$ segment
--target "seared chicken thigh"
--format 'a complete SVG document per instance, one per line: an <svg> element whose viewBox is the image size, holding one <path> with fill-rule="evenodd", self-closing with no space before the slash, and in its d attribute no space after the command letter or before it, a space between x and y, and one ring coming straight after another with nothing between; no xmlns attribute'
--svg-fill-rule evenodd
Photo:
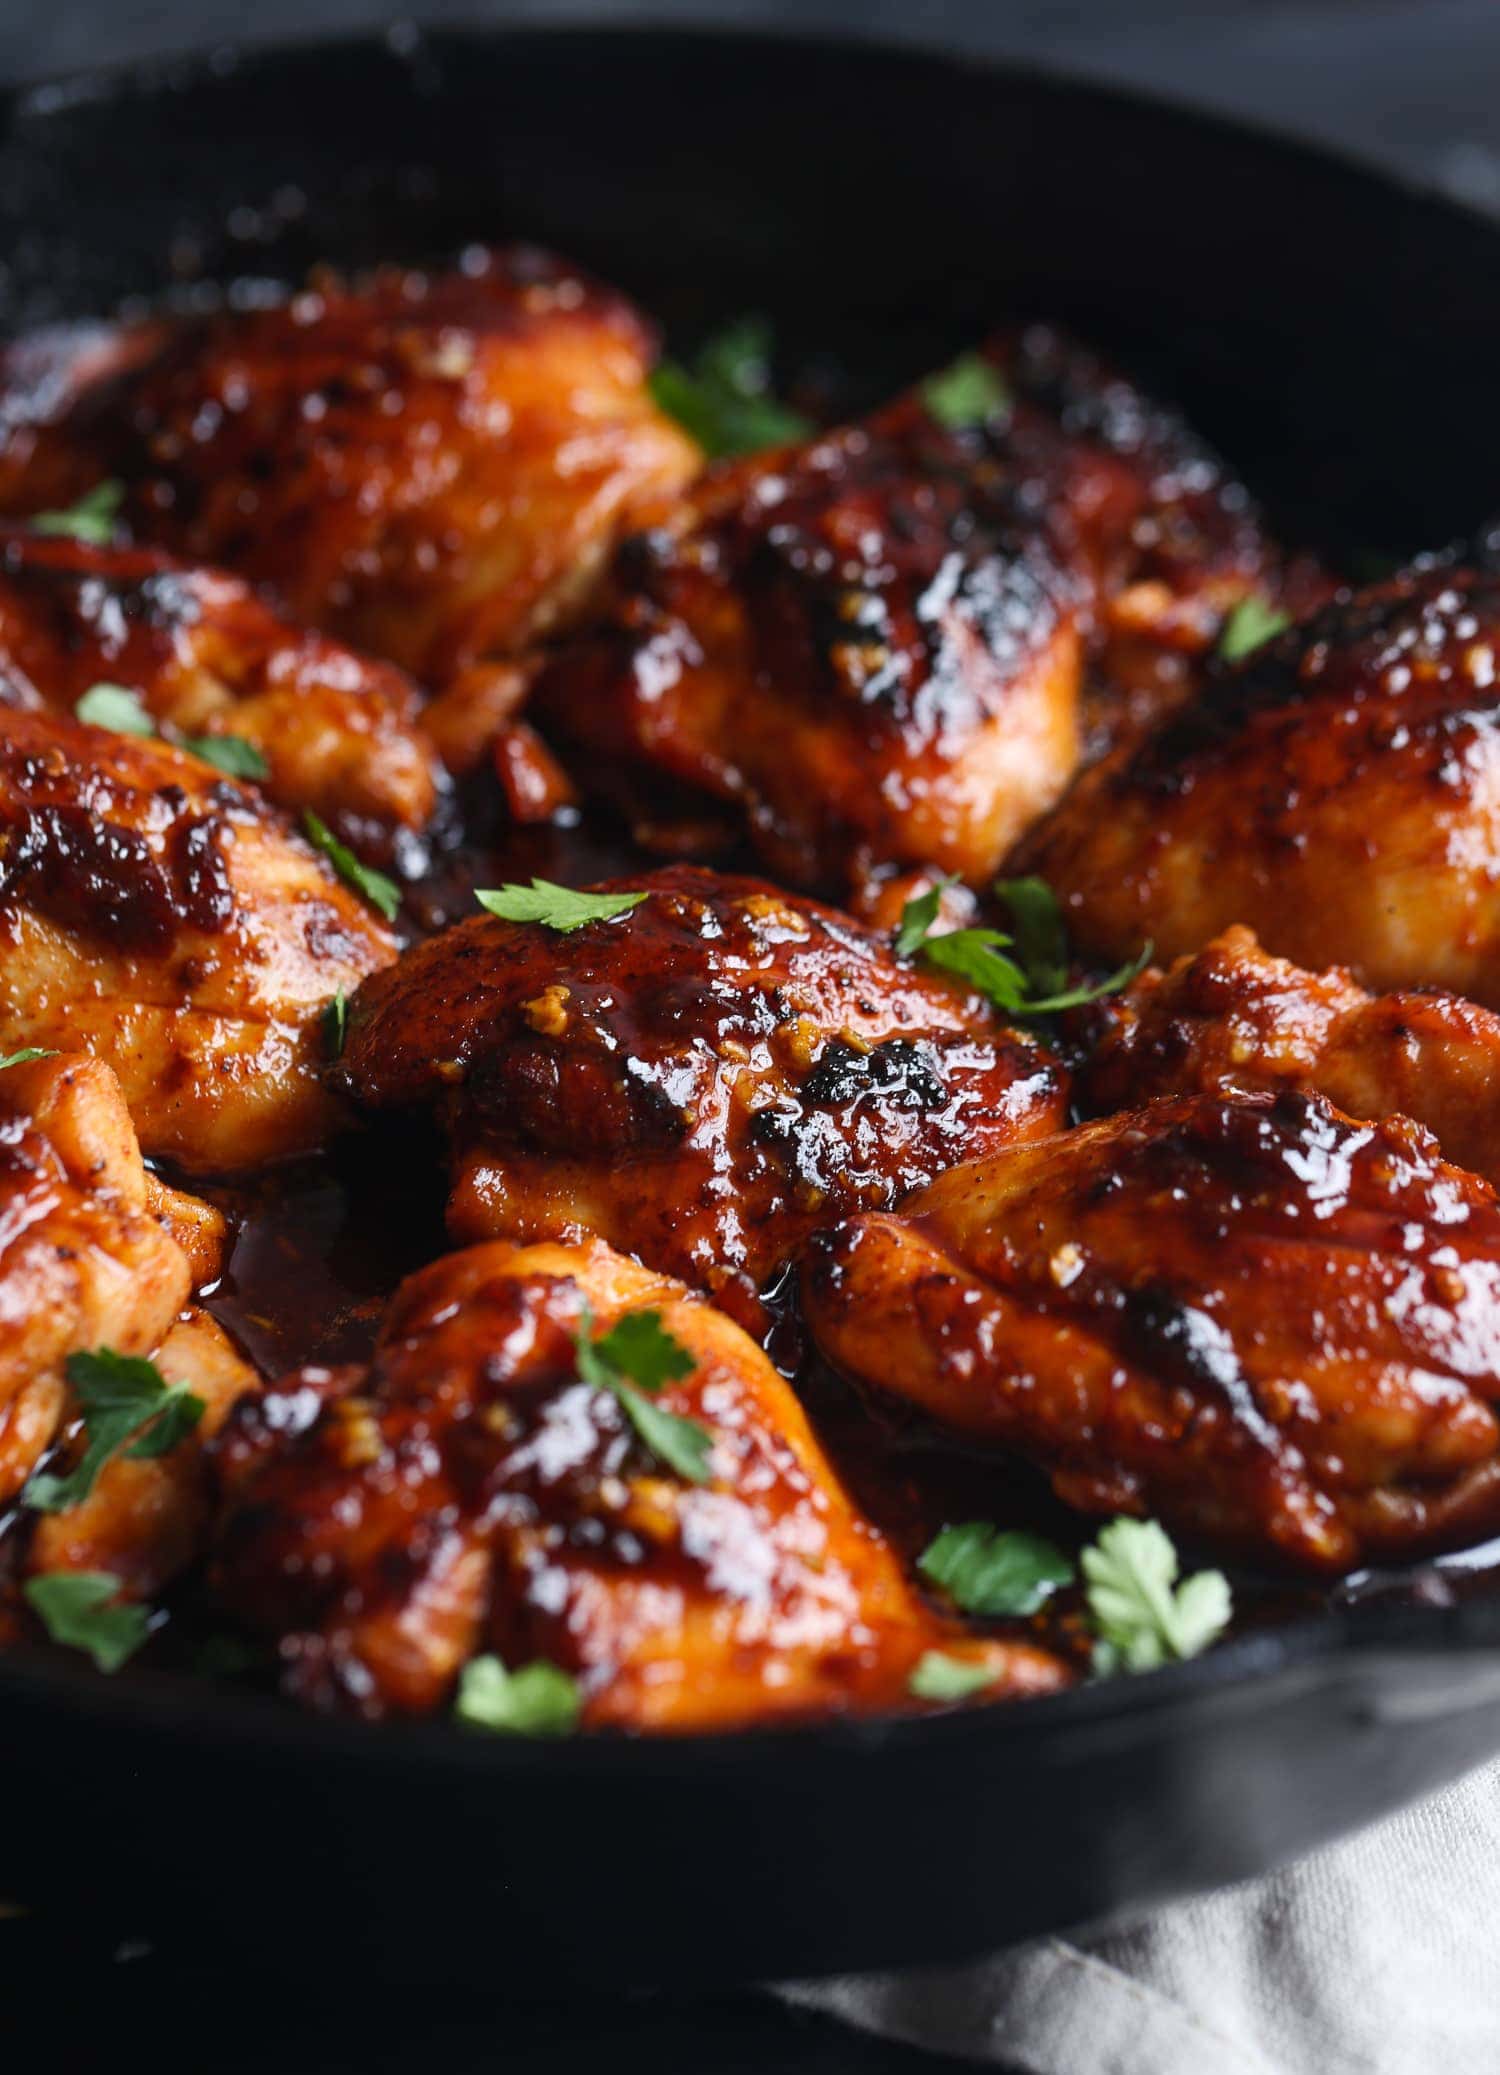
<svg viewBox="0 0 1500 2075"><path fill-rule="evenodd" d="M25 1554L26 1570L87 1569L111 1572L127 1593L147 1593L190 1560L209 1511L200 1446L237 1396L258 1381L213 1322L185 1306L196 1281L215 1272L225 1233L218 1220L218 1248L208 1238L215 1215L147 1174L118 1084L107 1065L83 1054L58 1054L0 1070L0 1509L17 1499L49 1450L58 1463L75 1453L74 1411L64 1365L71 1354L104 1350L156 1359L165 1381L185 1383L205 1401L200 1428L167 1456L111 1459L82 1503L30 1521ZM198 1233L197 1262L191 1263L172 1236L175 1220Z"/></svg>
<svg viewBox="0 0 1500 2075"><path fill-rule="evenodd" d="M977 995L895 957L885 941L841 915L753 880L677 866L641 876L633 887L646 896L627 913L565 934L478 916L419 946L357 995L334 1082L366 1105L433 1105L451 1133L457 1172L448 1220L455 1237L570 1238L592 1232L666 1270L718 1289L733 1275L759 1284L790 1256L810 1229L856 1207L886 1207L955 1161L1057 1128L1067 1098L1062 1072L1038 1045L1002 1024Z"/></svg>
<svg viewBox="0 0 1500 2075"><path fill-rule="evenodd" d="M1435 991L1370 996L1339 968L1313 973L1262 952L1252 932L1238 928L1225 932L1196 956L1144 975L1125 995L1093 1011L1102 1027L1074 1091L1083 1108L1101 1114L1162 1096L1231 1089L1294 1089L1318 1092L1353 1117L1373 1120L1398 1111L1431 1129L1449 1159L1500 1184L1500 1015L1463 998Z"/></svg>
<svg viewBox="0 0 1500 2075"><path fill-rule="evenodd" d="M845 1498L790 1389L746 1335L709 1305L595 1242L585 1247L484 1245L436 1262L398 1290L369 1369L297 1372L232 1418L216 1449L229 1496L212 1573L219 1602L278 1642L283 1684L301 1699L371 1715L424 1712L444 1704L472 1654L495 1651L512 1670L543 1659L578 1678L585 1724L679 1731L900 1701L921 1654L938 1645L992 1671L992 1692L1042 1691L1065 1678L1057 1661L1029 1643L960 1638L912 1595L888 1546ZM581 1375L576 1337L641 1319L648 1312L685 1354L684 1371L651 1399L671 1419L695 1421L710 1441L703 1483L691 1483L652 1453L614 1395Z"/></svg>
<svg viewBox="0 0 1500 2075"><path fill-rule="evenodd" d="M1267 950L1314 968L1337 962L1374 990L1437 985L1500 1007L1500 577L1438 568L1406 575L1329 607L1262 648L1139 746L1108 758L1082 776L1059 807L1019 847L1013 869L1043 875L1057 892L1076 943L1105 960L1125 957L1147 936L1168 959L1196 950L1235 922L1253 929Z"/></svg>
<svg viewBox="0 0 1500 2075"><path fill-rule="evenodd" d="M288 830L259 797L177 748L47 716L12 712L0 728L0 1051L30 1046L83 1048L108 1061L118 1074L143 1147L198 1172L242 1167L313 1147L331 1126L337 1109L320 1082L328 1001L395 956L392 934L308 844Z"/></svg>
<svg viewBox="0 0 1500 2075"><path fill-rule="evenodd" d="M362 854L420 870L427 856L422 836L442 801L447 779L434 749L415 723L421 697L401 671L358 655L273 613L243 582L219 572L180 565L153 551L97 547L14 529L0 531L0 704L71 715L91 686L104 681L136 693L150 718L186 737L237 738L259 752L268 767L263 786L270 797L295 810L311 809Z"/></svg>
<svg viewBox="0 0 1500 2075"><path fill-rule="evenodd" d="M1500 1205L1489 1185L1443 1162L1431 1137L1406 1119L1357 1125L1316 1096L1257 1094L1170 1099L949 1172L895 1215L859 1216L813 1244L803 1294L808 1318L822 1351L848 1376L917 1405L957 1432L1036 1460L1067 1502L1089 1512L1149 1513L1221 1544L1329 1572L1478 1539L1500 1524Z"/></svg>
<svg viewBox="0 0 1500 2075"><path fill-rule="evenodd" d="M1080 662L1075 588L1038 532L1018 532L1009 499L994 491L970 433L948 430L914 406L811 442L715 467L658 527L627 540L616 557L599 620L540 673L529 710L596 784L632 799L649 777L677 789L665 800L690 816L709 800L733 811L776 876L810 891L854 892L876 868L933 865L978 883L994 870L1011 841L1057 796L1078 759ZM647 835L663 804L654 792L635 817Z"/></svg>
<svg viewBox="0 0 1500 2075"><path fill-rule="evenodd" d="M330 276L283 304L149 325L119 340L111 363L81 367L71 394L6 410L10 431L0 446L0 505L13 514L66 504L104 476L127 484L126 516L135 536L269 585L298 617L403 665L435 689L469 664L516 649L574 605L617 529L643 500L675 490L698 466L697 449L652 405L645 386L653 342L645 322L623 299L545 254L519 248L469 254L455 271L429 274L392 268L349 283Z"/></svg>

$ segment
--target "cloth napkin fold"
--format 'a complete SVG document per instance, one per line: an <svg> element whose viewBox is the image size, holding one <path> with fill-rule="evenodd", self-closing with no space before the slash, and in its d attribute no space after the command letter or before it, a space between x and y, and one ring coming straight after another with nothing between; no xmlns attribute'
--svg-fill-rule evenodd
<svg viewBox="0 0 1500 2075"><path fill-rule="evenodd" d="M1162 1909L1138 1924L1074 1939L1046 1938L961 1968L780 1985L782 1996L883 2036L1031 2075L1500 2075L1500 1766L1486 1766L1458 1786L1303 1862L1266 1878Z"/></svg>

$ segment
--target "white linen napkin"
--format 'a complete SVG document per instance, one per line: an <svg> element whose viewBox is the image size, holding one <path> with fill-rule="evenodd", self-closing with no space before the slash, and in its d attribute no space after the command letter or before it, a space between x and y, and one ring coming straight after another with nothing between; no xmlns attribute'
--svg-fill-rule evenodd
<svg viewBox="0 0 1500 2075"><path fill-rule="evenodd" d="M1032 2075L1500 2075L1500 1766L1487 1766L1451 1790L1275 1875L1160 1910L1139 1924L1074 1939L1049 1937L961 1968L780 1985L783 1997L890 2038Z"/></svg>

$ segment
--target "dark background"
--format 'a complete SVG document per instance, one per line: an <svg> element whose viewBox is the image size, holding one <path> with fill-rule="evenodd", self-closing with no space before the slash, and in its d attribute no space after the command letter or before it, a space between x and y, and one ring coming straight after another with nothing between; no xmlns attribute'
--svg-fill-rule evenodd
<svg viewBox="0 0 1500 2075"><path fill-rule="evenodd" d="M429 1998L372 1981L328 1980L294 1990L261 1960L247 1967L226 1953L222 1977L184 1979L160 1958L74 1926L0 1918L0 2056L33 2050L58 2074L151 2063L164 2075L401 2075L416 2069L471 2075L503 2065L530 2075L571 2075L650 2065L664 2075L911 2075L954 2064L863 2040L754 1996L571 2000L565 2008L518 1997L498 1952L492 1992ZM998 0L653 0L520 0L464 7L412 0L389 33L411 37L427 22L622 20L764 22L810 31L848 25L868 34L1033 61L1163 93L1312 136L1500 214L1500 0ZM0 0L0 79L19 79L217 43L260 43L387 26L390 12L360 0ZM212 1810L204 1810L205 1881L234 1878L214 1860ZM0 1769L0 1795L25 1790ZM306 1954L287 1970L307 1977Z"/></svg>

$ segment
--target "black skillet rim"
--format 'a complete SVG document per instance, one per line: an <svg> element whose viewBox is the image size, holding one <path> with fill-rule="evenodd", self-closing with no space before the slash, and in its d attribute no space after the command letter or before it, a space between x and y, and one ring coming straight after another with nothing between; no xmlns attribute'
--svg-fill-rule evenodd
<svg viewBox="0 0 1500 2075"><path fill-rule="evenodd" d="M1419 1660L1500 1651L1499 1596L1440 1606L1356 1605L1245 1633L1188 1662L1021 1700L999 1698L934 1714L839 1715L736 1730L654 1736L605 1732L566 1741L477 1735L443 1720L367 1723L308 1714L270 1696L178 1672L138 1670L122 1682L106 1679L85 1665L24 1644L0 1653L0 1706L45 1713L50 1703L65 1705L73 1722L151 1727L154 1737L176 1742L207 1736L291 1761L320 1754L366 1765L417 1759L463 1772L546 1770L547 1777L674 1774L683 1756L732 1769L765 1758L863 1756L890 1750L958 1753L982 1741L997 1752L1067 1731L1169 1715L1193 1700L1252 1705L1258 1685L1279 1674L1300 1674L1312 1684L1379 1661ZM446 22L428 29L394 20L380 30L284 37L263 43L227 41L16 82L0 90L0 136L92 101L170 99L221 79L357 54L411 70L425 58L451 65L474 47L657 39L681 48L754 44L911 63L932 74L975 73L1101 105L1129 104L1184 131L1235 139L1343 180L1468 223L1500 247L1500 228L1475 207L1408 173L1384 169L1352 150L1308 141L1271 123L1231 117L1136 87L1117 87L1049 65L1001 58L927 41L743 23L685 22L645 15L626 20L578 18L565 24Z"/></svg>

